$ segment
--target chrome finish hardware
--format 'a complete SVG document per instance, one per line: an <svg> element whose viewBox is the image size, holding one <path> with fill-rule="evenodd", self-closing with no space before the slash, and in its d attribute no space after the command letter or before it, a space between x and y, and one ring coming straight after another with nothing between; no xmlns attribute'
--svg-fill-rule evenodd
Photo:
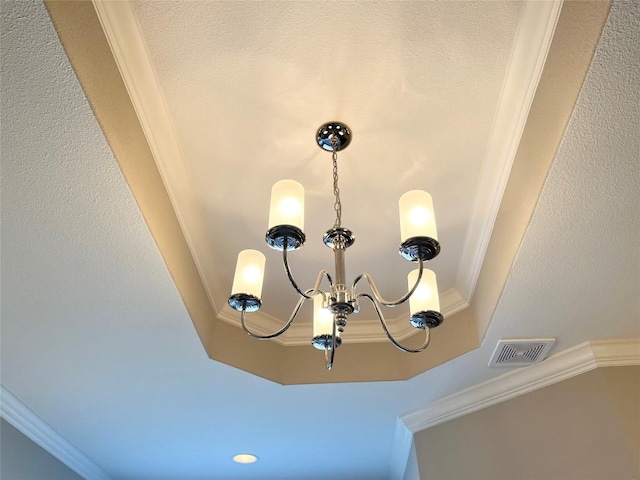
<svg viewBox="0 0 640 480"><path fill-rule="evenodd" d="M229 297L228 302L229 306L238 311L245 312L253 312L259 310L262 304L260 299L252 295L239 293L241 294L235 294Z"/></svg>
<svg viewBox="0 0 640 480"><path fill-rule="evenodd" d="M331 350L333 345L332 340L333 342L332 335L327 334L323 335L320 335L313 338L311 342L314 347L318 349L323 350L327 349ZM335 348L339 348L342 343L341 337L335 337Z"/></svg>
<svg viewBox="0 0 640 480"><path fill-rule="evenodd" d="M400 254L407 260L418 263L417 279L408 292L398 299L389 301L383 298L370 275L364 272L356 277L350 288L347 287L345 262L346 250L356 241L352 231L341 226L342 207L338 182L337 152L345 149L351 142L352 132L346 124L339 122L328 122L319 128L316 135L317 144L323 149L332 153L334 208L336 215L334 226L323 234L323 243L334 251L335 278L331 277L325 269L320 272L312 289L302 290L295 281L288 260L288 252L296 250L304 245L306 237L300 228L290 225L279 225L271 228L266 232L265 239L269 247L282 252L282 260L287 278L300 297L287 321L281 329L271 334L263 335L254 332L247 327L245 313L259 310L262 304L259 298L246 294L234 294L227 300L230 306L241 313L240 318L242 328L251 337L262 340L274 338L286 332L297 316L305 300L311 300L317 295L322 295L322 307L328 309L333 317L331 333L323 333L312 338L311 343L314 347L324 351L326 369L333 368L336 350L343 342L341 335L345 330L349 315L359 312L359 299L364 298L371 302L386 336L397 348L410 353L422 352L430 343L430 329L439 326L443 320L442 314L433 310L421 311L412 315L409 320L413 327L425 330L425 339L421 346L413 349L402 345L392 336L381 310L381 306L395 307L405 303L418 290L424 271L424 262L435 258L440 252L440 244L434 238L417 236L405 240L399 248ZM357 285L363 278L373 294L355 292ZM328 291L319 290L325 277L329 285ZM329 328L319 328L319 332L327 332Z"/></svg>
<svg viewBox="0 0 640 480"><path fill-rule="evenodd" d="M304 243L306 239L305 234L297 227L289 225L279 225L273 227L266 232L265 239L268 245L275 250L281 251L285 249L285 243L286 245L286 250L295 250L301 247Z"/></svg>
<svg viewBox="0 0 640 480"><path fill-rule="evenodd" d="M355 241L355 237L352 231L348 229L339 227L337 228L333 228L325 232L323 236L323 243L328 247L333 249L335 245L339 243L343 243L345 249L351 246Z"/></svg>
<svg viewBox="0 0 640 480"><path fill-rule="evenodd" d="M436 257L440 252L440 245L437 240L427 237L412 237L402 243L399 249L400 254L406 259L413 262L420 260L427 261Z"/></svg>
<svg viewBox="0 0 640 480"><path fill-rule="evenodd" d="M443 321L443 317L440 312L430 311L424 311L413 314L410 319L410 322L413 327L421 329L430 328L434 328L440 325Z"/></svg>
<svg viewBox="0 0 640 480"><path fill-rule="evenodd" d="M337 122L329 122L324 124L317 130L316 139L317 144L323 149L327 151L334 151L331 140L332 137L336 137L339 140L335 151L340 151L348 147L351 142L352 136L351 130L345 123L335 121Z"/></svg>

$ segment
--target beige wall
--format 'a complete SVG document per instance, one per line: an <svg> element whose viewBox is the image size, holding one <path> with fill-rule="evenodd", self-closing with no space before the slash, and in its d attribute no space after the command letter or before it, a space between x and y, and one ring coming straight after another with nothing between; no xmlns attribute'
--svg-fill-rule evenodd
<svg viewBox="0 0 640 480"><path fill-rule="evenodd" d="M2 418L0 425L0 479L8 480L83 480L80 476L32 441Z"/></svg>
<svg viewBox="0 0 640 480"><path fill-rule="evenodd" d="M522 480L526 479L555 480L621 480L640 479L640 366L601 368L528 394L417 433L414 438L421 480Z"/></svg>

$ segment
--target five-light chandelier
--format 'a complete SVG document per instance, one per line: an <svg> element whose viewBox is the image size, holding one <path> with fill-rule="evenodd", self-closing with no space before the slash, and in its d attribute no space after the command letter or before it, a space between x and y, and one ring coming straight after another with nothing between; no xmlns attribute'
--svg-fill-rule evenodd
<svg viewBox="0 0 640 480"><path fill-rule="evenodd" d="M290 269L287 257L289 251L297 250L305 244L304 223L304 188L293 180L280 180L272 188L268 231L265 238L269 247L282 252L284 268L290 283L300 297L289 318L282 328L272 334L260 335L250 330L246 324L245 313L257 311L262 305L261 297L266 257L258 250L243 250L238 256L231 296L228 300L229 305L240 313L241 326L248 335L259 340L272 339L284 333L292 324L305 300L313 300L314 309L312 346L324 351L326 368L332 369L336 349L341 345L343 333L350 315L359 312L359 300L365 299L371 302L386 335L394 345L405 352L417 353L426 349L430 340L430 329L442 324L435 272L424 268L424 262L433 259L440 251L436 229L432 198L427 192L416 190L404 194L399 201L401 225L400 254L408 261L418 263L418 268L408 273L408 292L396 301L384 300L370 275L362 272L348 287L345 272L345 250L356 241L353 232L341 225L342 209L338 184L337 154L351 143L352 133L348 126L340 122L328 122L317 130L316 141L321 148L332 153L334 206L336 217L334 225L323 235L323 241L334 253L335 273L333 277L325 270L320 271L312 289L303 290L298 286ZM408 301L410 305L410 322L413 327L425 330L425 339L421 346L414 349L403 346L391 335L380 306L395 307ZM372 293L357 292L357 285L363 278L368 284ZM329 290L320 289L325 279Z"/></svg>

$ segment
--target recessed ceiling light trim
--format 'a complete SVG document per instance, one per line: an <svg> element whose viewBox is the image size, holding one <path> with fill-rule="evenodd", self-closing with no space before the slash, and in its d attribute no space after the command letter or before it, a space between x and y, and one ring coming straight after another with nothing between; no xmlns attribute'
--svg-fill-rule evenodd
<svg viewBox="0 0 640 480"><path fill-rule="evenodd" d="M233 461L236 463L243 464L249 464L256 463L259 459L260 458L255 455L247 453L241 453L243 454L238 454L233 457Z"/></svg>

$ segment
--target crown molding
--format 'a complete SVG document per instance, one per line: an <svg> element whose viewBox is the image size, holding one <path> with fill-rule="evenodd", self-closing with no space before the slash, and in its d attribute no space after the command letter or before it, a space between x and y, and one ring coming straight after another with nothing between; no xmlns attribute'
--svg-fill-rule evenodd
<svg viewBox="0 0 640 480"><path fill-rule="evenodd" d="M208 241L204 226L204 216L191 187L191 179L169 113L168 108L157 78L134 12L131 2L91 0L117 65L161 177L202 282L213 310L219 312L211 292L208 280L204 273L207 265L211 265L213 261L208 253L204 259L198 252L208 252Z"/></svg>
<svg viewBox="0 0 640 480"><path fill-rule="evenodd" d="M0 416L26 436L38 445L63 463L82 477L88 480L111 480L110 476L78 449L50 426L40 417L4 387L0 385Z"/></svg>
<svg viewBox="0 0 640 480"><path fill-rule="evenodd" d="M640 338L634 339L625 339L601 340L590 342L594 355L598 367L610 367L621 366L640 365Z"/></svg>
<svg viewBox="0 0 640 480"><path fill-rule="evenodd" d="M640 338L588 341L577 346L559 353L536 365L516 370L451 395L401 415L396 425L392 455L392 478L399 480L403 477L415 433L442 423L573 377L600 367L640 365ZM4 387L0 385L0 416L37 444L87 480L108 480L112 478Z"/></svg>
<svg viewBox="0 0 640 480"><path fill-rule="evenodd" d="M502 89L494 123L483 163L483 169L471 216L471 220L455 282L455 286L467 303L471 302L473 295L510 173L551 44L562 5L562 0L555 0L546 2L530 1L525 3L510 62Z"/></svg>
<svg viewBox="0 0 640 480"><path fill-rule="evenodd" d="M559 353L536 365L512 371L406 413L400 417L407 427L414 433L462 416L553 384L600 367L640 365L640 338L607 340L587 342Z"/></svg>
<svg viewBox="0 0 640 480"><path fill-rule="evenodd" d="M531 392L601 367L640 365L640 338L601 340L586 342L552 356L539 364L512 371L412 410L401 415L399 421L407 431L397 426L393 453L399 457L393 457L394 475L398 472L396 464L406 465L412 443L407 441L407 436L437 425ZM401 480L401 476L392 476L393 479Z"/></svg>

